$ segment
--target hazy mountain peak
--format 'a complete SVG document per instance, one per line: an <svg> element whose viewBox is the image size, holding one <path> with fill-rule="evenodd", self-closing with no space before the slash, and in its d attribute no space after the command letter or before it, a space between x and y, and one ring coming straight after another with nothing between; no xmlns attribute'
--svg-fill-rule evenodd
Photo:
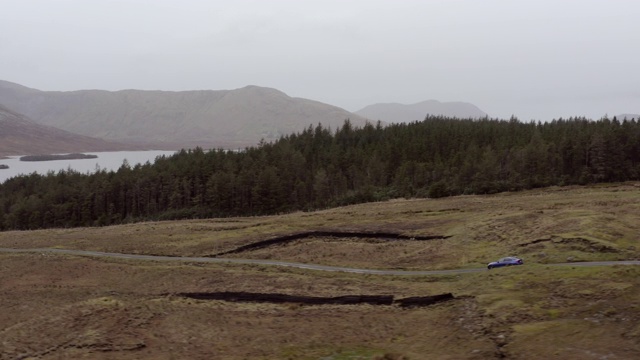
<svg viewBox="0 0 640 360"><path fill-rule="evenodd" d="M360 110L354 113L370 119L392 123L417 121L421 121L428 115L441 115L450 117L465 118L482 118L487 116L487 114L474 105L466 102L442 102L432 99L412 104L390 103L380 103L367 106Z"/></svg>
<svg viewBox="0 0 640 360"><path fill-rule="evenodd" d="M248 85L241 88L236 89L230 91L247 92L261 92L276 93L281 94L286 96L287 95L283 92L274 88L260 86L254 85Z"/></svg>
<svg viewBox="0 0 640 360"><path fill-rule="evenodd" d="M287 94L279 90L272 88L253 85L249 85L244 87L232 90L225 91L230 95L251 98L255 98L255 97L272 99L277 98L290 98Z"/></svg>
<svg viewBox="0 0 640 360"><path fill-rule="evenodd" d="M413 104L414 105L429 105L435 104L439 104L443 103L439 101L434 99L431 99L423 101Z"/></svg>
<svg viewBox="0 0 640 360"><path fill-rule="evenodd" d="M39 90L34 89L15 83L3 80L0 80L0 89L5 90L17 91L24 92L38 92ZM1 102L2 98L0 98Z"/></svg>

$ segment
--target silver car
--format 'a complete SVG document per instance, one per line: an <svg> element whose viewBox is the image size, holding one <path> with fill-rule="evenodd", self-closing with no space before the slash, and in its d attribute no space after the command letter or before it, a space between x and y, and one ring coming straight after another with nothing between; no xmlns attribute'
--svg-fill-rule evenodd
<svg viewBox="0 0 640 360"><path fill-rule="evenodd" d="M504 257L497 261L489 263L487 267L489 269L490 269L507 266L519 265L523 265L523 260L517 257Z"/></svg>

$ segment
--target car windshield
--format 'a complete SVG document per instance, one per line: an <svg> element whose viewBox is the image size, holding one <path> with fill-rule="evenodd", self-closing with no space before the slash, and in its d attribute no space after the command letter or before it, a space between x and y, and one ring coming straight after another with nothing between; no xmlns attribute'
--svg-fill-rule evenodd
<svg viewBox="0 0 640 360"><path fill-rule="evenodd" d="M517 261L517 258L513 257L508 257L500 259L500 262L504 262Z"/></svg>

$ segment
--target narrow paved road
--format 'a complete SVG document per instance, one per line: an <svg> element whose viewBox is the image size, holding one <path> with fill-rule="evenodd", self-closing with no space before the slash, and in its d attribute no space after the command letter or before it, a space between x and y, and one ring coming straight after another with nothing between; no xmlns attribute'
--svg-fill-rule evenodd
<svg viewBox="0 0 640 360"><path fill-rule="evenodd" d="M267 260L219 258L197 257L180 257L130 254L77 250L47 248L25 249L0 248L0 252L11 253L32 253L53 254L74 255L79 256L102 257L137 260L186 262L195 263L223 263L248 264L282 266L313 270L343 272L365 274L388 275L441 275L452 274L471 273L487 271L486 268L440 270L418 271L390 270L362 269L299 263ZM574 262L570 263L547 264L554 266L600 266L623 265L640 265L640 261L636 260L631 260L627 261Z"/></svg>

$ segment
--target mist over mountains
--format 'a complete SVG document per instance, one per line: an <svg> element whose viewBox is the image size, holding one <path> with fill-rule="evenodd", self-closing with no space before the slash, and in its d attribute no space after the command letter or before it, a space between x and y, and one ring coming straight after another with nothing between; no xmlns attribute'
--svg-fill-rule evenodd
<svg viewBox="0 0 640 360"><path fill-rule="evenodd" d="M366 118L392 123L419 121L424 120L427 115L441 116L460 118L482 118L489 115L472 104L464 102L440 102L436 100L428 100L421 102L407 105L398 103L380 103L367 106L355 113Z"/></svg>
<svg viewBox="0 0 640 360"><path fill-rule="evenodd" d="M348 118L355 127L361 127L367 122L395 123L422 120L429 114L461 118L480 118L488 115L474 105L462 102L442 102L431 100L410 105L394 104L373 104L353 113L338 107L312 100L292 97L276 89L254 86L231 90L161 91L131 90L112 91L98 90L58 91L43 91L0 80L0 104L4 106L6 125L9 118L21 129L13 134L11 153L28 154L49 150L53 152L76 151L94 151L121 146L120 151L138 148L173 150L184 148L239 148L258 144L262 140L269 141L319 125L336 131ZM29 144L29 133L38 144L29 149L15 144ZM59 129L61 131L45 131L35 125ZM108 141L90 141L87 137L103 139ZM77 141L70 140L73 134L79 134ZM2 146L8 151L9 141Z"/></svg>
<svg viewBox="0 0 640 360"><path fill-rule="evenodd" d="M38 124L23 115L14 112L0 105L0 156L43 154L71 152L94 151L139 150L135 145L118 143L75 134L52 127Z"/></svg>
<svg viewBox="0 0 640 360"><path fill-rule="evenodd" d="M120 91L86 90L65 92L37 90L0 80L0 103L8 108L25 115L41 124L88 136L93 136L109 140L152 144L157 147L190 148L200 146L205 148L220 147L230 148L255 145L262 139L269 141L275 140L282 136L322 123L323 127L337 129L348 118L355 126L363 126L367 119L338 107L311 100L290 97L278 90L255 86L249 86L234 90L210 90L173 92L161 91L125 90Z"/></svg>

